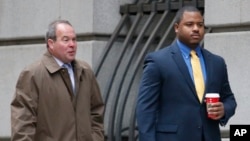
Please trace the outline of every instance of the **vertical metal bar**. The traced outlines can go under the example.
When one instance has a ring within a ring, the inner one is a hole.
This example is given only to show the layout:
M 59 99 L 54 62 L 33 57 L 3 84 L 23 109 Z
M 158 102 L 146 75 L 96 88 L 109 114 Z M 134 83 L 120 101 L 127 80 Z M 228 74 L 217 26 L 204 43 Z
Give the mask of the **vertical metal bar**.
M 133 107 L 132 110 L 131 114 L 129 128 L 130 126 L 129 131 L 129 140 L 127 141 L 135 141 L 135 137 L 136 123 L 136 100 L 135 100 L 132 106 Z
M 179 8 L 183 7 L 184 3 L 184 0 L 179 0 Z
M 118 26 L 118 27 L 112 36 L 109 42 L 108 42 L 102 55 L 100 58 L 101 58 L 98 65 L 97 66 L 95 76 L 96 74 L 96 78 L 97 77 L 103 64 L 105 59 L 106 59 L 106 57 L 111 49 L 113 44 L 119 33 L 122 28 L 122 27 L 127 19 L 128 19 L 128 14 L 125 14 L 122 18 Z M 109 90 L 106 90 L 103 94 L 104 103 L 107 103 L 109 96 Z M 104 112 L 105 114 L 105 111 Z
M 171 23 L 168 27 L 162 38 L 159 43 L 155 50 L 158 50 L 163 47 L 163 45 L 165 41 L 170 34 L 171 30 L 173 30 L 175 22 L 175 18 L 174 18 Z
M 98 75 L 106 57 L 112 47 L 113 44 L 115 40 L 120 32 L 122 28 L 125 23 L 125 22 L 128 18 L 128 13 L 125 13 L 122 17 L 118 24 L 118 25 L 114 31 L 110 39 L 106 45 L 104 50 L 100 57 L 99 61 L 98 61 L 96 66 L 95 67 L 94 72 L 95 70 L 95 75 L 98 76 Z
M 129 131 L 129 141 L 134 141 L 136 140 L 135 136 L 136 122 L 136 100 L 135 100 L 132 106 L 133 108 L 132 107 L 132 112 L 131 114 L 129 128 L 130 126 Z M 146 53 L 147 48 L 144 48 L 144 49 L 141 53 L 138 58 L 138 60 L 135 64 L 135 66 L 132 72 L 135 72 L 132 74 L 134 74 L 131 78 L 131 80 L 129 82 L 129 87 L 127 89 L 126 94 L 128 94 L 130 90 L 134 80 L 135 76 L 137 73 L 140 65 L 139 65 L 142 61 L 142 60 L 145 55 L 145 51 Z M 159 23 L 162 23 L 164 18 L 164 16 L 165 18 L 168 12 L 166 11 L 165 11 L 162 17 L 162 18 Z M 161 44 L 157 46 L 157 48 L 161 47 L 164 41 L 164 39 L 162 39 L 161 42 Z M 165 36 L 169 35 L 167 33 L 169 32 L 170 28 L 168 28 L 165 35 Z
M 192 0 L 192 2 L 193 6 L 198 7 L 198 0 Z
M 125 70 L 123 74 L 121 74 L 122 76 L 121 80 L 118 87 L 117 88 L 115 94 L 120 95 L 123 84 L 126 76 L 129 69 L 129 65 L 131 65 L 133 58 L 134 55 L 139 44 L 143 38 L 145 33 L 152 22 L 152 21 L 156 14 L 156 1 L 152 2 L 152 11 L 146 22 L 142 28 L 141 31 L 138 36 L 133 46 L 132 46 L 130 54 L 128 56 L 129 59 L 128 60 L 125 64 Z M 123 118 L 124 114 L 125 106 L 127 100 L 127 96 L 129 95 L 121 95 L 120 101 L 122 101 L 115 107 L 118 107 L 117 120 L 115 128 L 116 134 L 115 138 L 116 140 L 117 141 L 121 141 L 121 131 Z
M 132 86 L 133 82 L 135 78 L 135 76 L 137 73 L 140 65 L 139 65 L 142 61 L 145 55 L 147 50 L 148 50 L 150 44 L 154 38 L 156 33 L 157 32 L 164 21 L 168 14 L 168 11 L 164 11 L 164 12 L 161 18 L 157 24 L 154 30 L 149 38 L 146 43 L 139 55 L 138 58 L 134 64 L 133 69 L 132 67 L 132 72 L 133 72 L 128 82 L 128 86 L 129 87 L 125 88 L 125 95 L 128 95 Z M 130 125 L 129 134 L 129 139 L 132 140 L 133 140 L 134 136 L 135 125 L 133 125 L 133 123 L 134 117 L 130 117 L 130 121 L 131 121 Z M 136 103 L 133 108 L 132 106 L 132 109 L 135 109 Z
M 118 61 L 115 66 L 114 70 L 112 71 L 112 75 L 110 77 L 107 88 L 106 87 L 105 92 L 107 95 L 110 91 L 115 77 L 117 73 L 118 67 L 120 66 L 121 62 L 122 59 L 125 53 L 126 48 L 130 41 L 133 36 L 134 33 L 136 28 L 137 27 L 141 17 L 141 13 L 137 13 L 135 20 L 127 35 L 124 43 L 122 49 L 122 51 L 118 59 Z M 111 109 L 109 117 L 108 132 L 108 140 L 113 141 L 114 139 L 114 126 L 116 111 L 117 106 L 116 106 L 118 101 L 119 95 L 115 95 L 114 97 L 114 101 L 111 105 Z

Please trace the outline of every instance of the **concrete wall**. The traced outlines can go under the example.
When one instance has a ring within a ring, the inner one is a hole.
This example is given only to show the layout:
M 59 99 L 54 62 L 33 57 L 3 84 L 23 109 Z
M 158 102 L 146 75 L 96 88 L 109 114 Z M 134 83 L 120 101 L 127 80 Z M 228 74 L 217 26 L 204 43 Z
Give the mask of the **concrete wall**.
M 213 33 L 205 34 L 205 45 L 204 47 L 213 52 L 224 57 L 225 61 L 226 61 L 229 75 L 229 79 L 231 86 L 236 98 L 238 105 L 235 116 L 231 119 L 226 127 L 220 128 L 223 130 L 228 130 L 230 124 L 250 124 L 250 113 L 248 108 L 250 105 L 249 101 L 250 97 L 249 93 L 250 83 L 249 79 L 250 75 L 249 71 L 250 69 L 250 64 L 248 61 L 250 58 L 249 54 L 250 52 L 249 43 L 250 45 L 250 17 L 249 13 L 250 1 L 248 0 L 230 0 L 230 2 L 225 0 L 221 1 L 215 0 L 206 0 L 205 3 L 205 22 L 206 26 L 214 28 Z

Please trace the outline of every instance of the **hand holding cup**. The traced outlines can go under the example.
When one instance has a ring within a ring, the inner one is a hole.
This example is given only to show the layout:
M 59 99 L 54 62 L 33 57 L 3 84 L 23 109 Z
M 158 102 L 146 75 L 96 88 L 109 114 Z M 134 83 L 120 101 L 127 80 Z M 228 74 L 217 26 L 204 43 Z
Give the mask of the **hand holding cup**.
M 216 115 L 210 112 L 214 110 L 212 109 L 214 105 L 214 103 L 215 103 L 219 102 L 220 96 L 218 93 L 208 93 L 205 95 L 206 101 L 207 110 L 208 114 L 208 117 L 213 119 L 216 118 Z

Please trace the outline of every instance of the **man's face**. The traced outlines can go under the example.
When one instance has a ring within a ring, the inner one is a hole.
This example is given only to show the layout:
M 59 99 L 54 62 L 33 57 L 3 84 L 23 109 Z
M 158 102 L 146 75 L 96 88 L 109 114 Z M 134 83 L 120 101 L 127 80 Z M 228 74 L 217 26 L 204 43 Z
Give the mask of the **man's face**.
M 175 31 L 177 36 L 179 40 L 191 48 L 195 48 L 200 42 L 203 39 L 204 35 L 204 20 L 202 16 L 199 12 L 191 12 L 185 11 L 183 14 L 183 16 L 179 24 L 176 23 L 175 26 Z
M 69 63 L 75 59 L 76 51 L 77 50 L 76 35 L 74 29 L 69 25 L 65 24 L 61 23 L 63 24 L 58 24 L 56 30 L 56 41 L 54 41 L 51 39 L 48 40 L 49 48 L 51 54 L 60 60 L 65 63 Z

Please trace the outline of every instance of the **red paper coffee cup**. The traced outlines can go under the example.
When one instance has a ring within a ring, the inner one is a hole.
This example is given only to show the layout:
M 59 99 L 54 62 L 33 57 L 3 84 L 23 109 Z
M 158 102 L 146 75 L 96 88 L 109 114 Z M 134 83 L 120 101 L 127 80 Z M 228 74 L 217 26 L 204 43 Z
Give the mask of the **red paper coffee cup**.
M 207 106 L 207 110 L 209 108 L 211 103 L 214 103 L 219 102 L 220 96 L 218 93 L 207 93 L 205 96 Z M 208 114 L 208 117 L 212 118 L 214 115 L 210 114 Z

